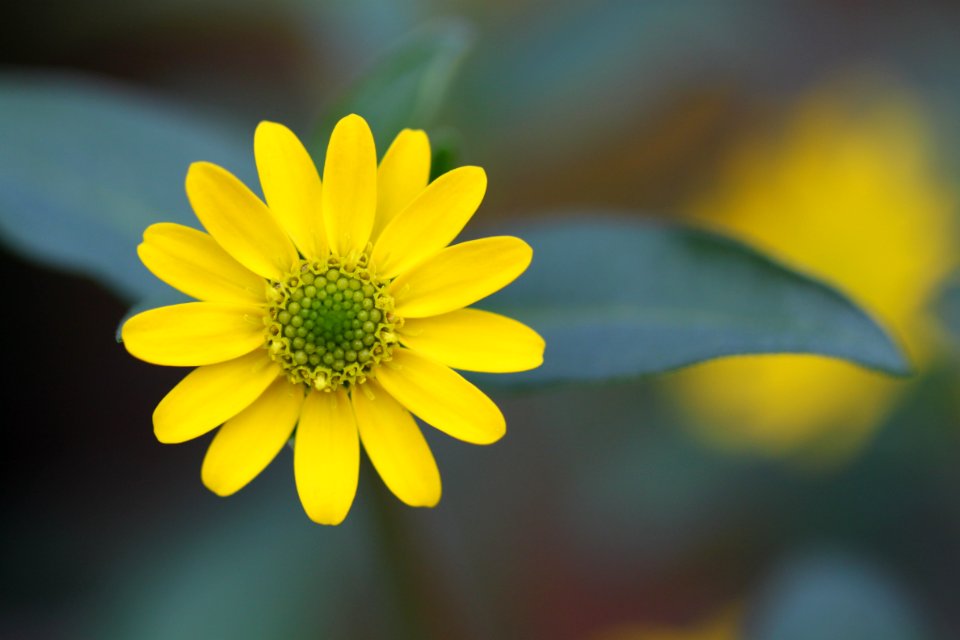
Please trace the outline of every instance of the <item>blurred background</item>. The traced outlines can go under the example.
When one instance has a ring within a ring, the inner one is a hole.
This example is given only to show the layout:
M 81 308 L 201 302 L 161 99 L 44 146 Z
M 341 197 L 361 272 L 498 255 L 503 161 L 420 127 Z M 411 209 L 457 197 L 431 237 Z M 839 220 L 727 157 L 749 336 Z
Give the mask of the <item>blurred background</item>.
M 960 10 L 954 2 L 766 1 L 492 0 L 190 1 L 53 0 L 10 8 L 0 58 L 8 78 L 40 73 L 67 82 L 83 81 L 205 119 L 249 146 L 258 120 L 279 120 L 306 137 L 365 76 L 412 39 L 441 30 L 454 54 L 439 74 L 444 94 L 425 107 L 441 164 L 479 164 L 488 171 L 491 187 L 472 228 L 482 230 L 594 211 L 672 218 L 721 230 L 839 287 L 892 329 L 911 355 L 917 374 L 903 381 L 811 355 L 729 358 L 651 379 L 493 394 L 508 418 L 508 437 L 491 448 L 470 447 L 428 431 L 444 482 L 444 500 L 433 511 L 403 508 L 366 469 L 347 524 L 333 530 L 310 524 L 297 501 L 289 450 L 237 496 L 220 500 L 199 483 L 204 442 L 168 447 L 154 441 L 150 419 L 153 407 L 184 372 L 138 363 L 115 342 L 114 331 L 131 301 L 90 279 L 27 261 L 8 243 L 0 258 L 11 298 L 1 316 L 7 343 L 0 506 L 0 638 L 339 638 L 832 639 L 960 638 L 960 344 L 960 250 Z

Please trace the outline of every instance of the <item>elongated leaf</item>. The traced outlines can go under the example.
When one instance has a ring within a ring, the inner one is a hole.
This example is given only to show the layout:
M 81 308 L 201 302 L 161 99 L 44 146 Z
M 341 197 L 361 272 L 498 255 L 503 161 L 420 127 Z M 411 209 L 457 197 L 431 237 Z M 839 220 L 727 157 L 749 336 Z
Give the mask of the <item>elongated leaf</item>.
M 167 288 L 152 277 L 140 263 L 134 250 L 148 224 L 162 220 L 197 226 L 184 193 L 183 182 L 190 162 L 204 159 L 222 164 L 249 181 L 252 171 L 252 132 L 248 140 L 226 133 L 222 127 L 102 83 L 76 77 L 11 74 L 0 76 L 0 235 L 12 249 L 28 257 L 98 278 L 132 301 L 162 293 Z
M 518 318 L 538 330 L 548 343 L 542 368 L 510 378 L 523 381 L 597 380 L 661 372 L 708 359 L 738 354 L 809 353 L 845 359 L 876 370 L 903 375 L 910 369 L 897 345 L 871 317 L 832 287 L 792 271 L 737 242 L 702 231 L 657 223 L 593 217 L 522 229 L 517 233 L 534 247 L 534 260 L 526 275 L 482 306 Z
M 908 368 L 896 346 L 874 321 L 831 288 L 795 274 L 736 243 L 699 232 L 649 224 L 595 219 L 532 228 L 522 235 L 532 242 L 537 253 L 529 274 L 499 297 L 496 304 L 542 331 L 549 345 L 544 367 L 514 379 L 543 381 L 610 378 L 657 372 L 714 357 L 745 353 L 814 353 L 843 358 L 883 371 L 902 373 Z M 132 300 L 150 299 L 167 290 L 140 265 L 133 250 L 147 224 L 161 219 L 194 223 L 180 184 L 188 163 L 202 158 L 225 164 L 250 181 L 250 157 L 237 142 L 207 125 L 106 87 L 75 80 L 10 76 L 0 79 L 0 228 L 16 251 L 96 277 Z
M 381 155 L 391 141 L 403 128 L 427 128 L 431 126 L 452 81 L 458 65 L 469 47 L 472 37 L 469 26 L 456 20 L 436 24 L 401 45 L 366 74 L 329 108 L 311 145 L 311 150 L 315 158 L 322 160 L 331 131 L 339 118 L 351 113 L 356 113 L 364 117 L 371 126 Z

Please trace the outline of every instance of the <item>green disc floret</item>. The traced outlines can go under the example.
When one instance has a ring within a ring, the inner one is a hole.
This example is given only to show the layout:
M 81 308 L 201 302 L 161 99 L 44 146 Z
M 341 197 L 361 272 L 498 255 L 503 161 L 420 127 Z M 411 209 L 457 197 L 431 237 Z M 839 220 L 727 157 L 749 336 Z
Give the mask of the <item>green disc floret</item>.
M 302 260 L 296 269 L 281 282 L 273 282 L 272 301 L 267 318 L 266 345 L 272 358 L 282 365 L 289 380 L 294 383 L 301 383 L 317 389 L 331 391 L 341 386 L 348 387 L 364 383 L 373 368 L 389 358 L 397 339 L 395 332 L 399 322 L 392 313 L 393 300 L 386 292 L 386 282 L 377 281 L 366 267 L 365 257 L 355 264 L 345 265 L 335 257 L 331 257 L 324 263 Z

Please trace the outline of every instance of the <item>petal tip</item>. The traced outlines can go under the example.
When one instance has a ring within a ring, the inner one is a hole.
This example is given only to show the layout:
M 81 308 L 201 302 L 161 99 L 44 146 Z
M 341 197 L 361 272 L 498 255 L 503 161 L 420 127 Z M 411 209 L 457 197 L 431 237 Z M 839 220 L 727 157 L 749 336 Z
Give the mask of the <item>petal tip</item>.
M 231 496 L 239 490 L 239 487 L 233 487 L 228 485 L 205 465 L 201 468 L 201 480 L 204 486 L 210 491 L 219 497 L 223 498 Z
M 398 138 L 404 137 L 409 139 L 407 140 L 415 144 L 426 145 L 428 152 L 429 150 L 429 137 L 425 130 L 421 129 L 406 128 L 401 130 L 397 137 Z
M 520 261 L 524 263 L 520 273 L 523 273 L 529 266 L 532 262 L 534 252 L 533 247 L 521 238 L 513 237 L 516 242 Z
M 280 123 L 267 120 L 260 121 L 255 130 L 254 137 L 255 151 L 257 146 L 264 144 L 268 141 L 268 136 L 275 135 L 295 135 L 288 127 Z
M 546 346 L 546 342 L 544 338 L 537 332 L 531 329 L 531 331 L 535 337 L 535 342 L 538 353 L 540 364 L 542 364 Z
M 471 441 L 471 443 L 483 446 L 494 444 L 502 439 L 506 434 L 506 420 L 500 408 L 488 397 L 484 396 L 487 399 L 489 414 L 483 429 L 478 429 L 475 435 L 476 439 Z
M 345 520 L 350 510 L 342 513 L 328 513 L 324 512 L 320 513 L 315 512 L 313 513 L 305 509 L 305 512 L 311 521 L 317 524 L 327 526 L 338 526 Z
M 421 506 L 425 508 L 435 508 L 439 503 L 441 499 L 442 495 L 442 486 L 438 483 L 436 495 L 428 497 Z
M 461 180 L 467 181 L 464 187 L 476 192 L 477 201 L 476 206 L 478 207 L 486 193 L 488 185 L 488 178 L 486 172 L 482 167 L 474 165 L 465 165 L 451 170 L 447 175 L 453 174 L 457 174 Z
M 442 495 L 442 486 L 439 478 L 437 476 L 435 490 L 433 486 L 425 487 L 421 487 L 419 492 L 409 490 L 399 493 L 391 489 L 391 491 L 397 499 L 407 506 L 415 508 L 435 508 L 440 502 Z
M 156 238 L 157 234 L 162 234 L 166 231 L 168 231 L 172 228 L 178 228 L 182 226 L 175 223 L 165 222 L 157 222 L 149 225 L 145 228 L 142 235 L 144 242 L 148 242 L 152 239 Z
M 260 132 L 267 129 L 271 128 L 280 127 L 286 128 L 285 126 L 279 123 L 273 121 L 267 120 L 261 120 L 257 125 L 255 131 L 255 136 Z
M 155 413 L 154 418 L 154 434 L 158 442 L 162 444 L 179 444 L 185 441 L 179 438 L 175 437 L 168 433 L 168 429 L 164 426 L 158 423 L 157 418 Z
M 370 128 L 368 122 L 361 116 L 355 113 L 352 113 L 345 116 L 338 121 L 334 129 L 339 128 L 342 126 L 361 127 L 370 132 Z
M 500 441 L 506 434 L 506 427 L 505 423 L 491 430 L 489 434 L 484 434 L 483 438 L 479 438 L 473 443 L 482 446 L 491 445 Z
M 156 407 L 152 415 L 153 428 L 155 437 L 160 444 L 180 444 L 195 438 L 203 434 L 184 436 L 182 432 L 176 424 L 172 424 L 166 411 L 167 405 L 163 399 Z
M 219 169 L 221 169 L 219 166 L 208 161 L 194 161 L 188 166 L 187 177 L 188 181 L 193 176 L 198 176 L 198 174 Z

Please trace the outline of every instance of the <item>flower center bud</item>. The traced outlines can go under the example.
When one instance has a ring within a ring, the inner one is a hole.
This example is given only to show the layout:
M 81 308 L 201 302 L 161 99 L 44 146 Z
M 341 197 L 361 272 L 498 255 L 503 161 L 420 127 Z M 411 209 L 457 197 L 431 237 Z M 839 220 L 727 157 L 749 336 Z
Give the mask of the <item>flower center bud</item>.
M 386 292 L 386 283 L 376 280 L 366 267 L 366 257 L 362 256 L 355 264 L 345 264 L 333 256 L 324 263 L 301 260 L 299 267 L 281 282 L 273 283 L 267 323 L 266 346 L 272 358 L 282 365 L 289 380 L 294 383 L 302 383 L 317 389 L 331 391 L 341 386 L 350 387 L 364 382 L 372 369 L 388 358 L 397 340 L 395 332 L 399 322 L 392 314 L 393 300 Z

